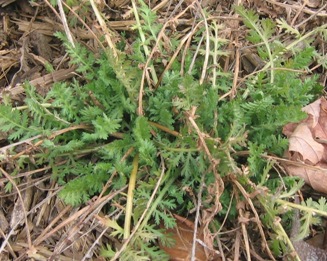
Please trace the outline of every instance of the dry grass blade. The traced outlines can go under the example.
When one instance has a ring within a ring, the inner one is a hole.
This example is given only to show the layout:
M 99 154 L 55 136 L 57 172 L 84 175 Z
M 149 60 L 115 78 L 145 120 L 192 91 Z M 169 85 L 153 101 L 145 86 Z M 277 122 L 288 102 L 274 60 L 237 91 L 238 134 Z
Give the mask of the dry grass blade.
M 25 204 L 25 200 L 23 199 L 22 195 L 15 182 L 7 172 L 2 168 L 0 168 L 1 173 L 10 181 L 17 192 L 19 200 L 19 204 L 14 206 L 19 206 L 20 209 L 15 211 L 16 215 L 13 216 L 12 223 L 10 224 L 11 228 L 11 231 L 13 231 L 17 228 L 21 221 L 24 221 L 26 228 L 26 233 L 28 244 L 29 249 L 33 248 L 32 247 L 32 243 L 31 239 L 30 230 L 27 218 L 27 212 L 26 207 L 29 207 L 26 205 L 30 203 L 30 202 Z M 0 250 L 0 254 L 4 249 L 6 245 L 9 238 L 10 237 L 6 237 L 6 238 L 2 243 Z

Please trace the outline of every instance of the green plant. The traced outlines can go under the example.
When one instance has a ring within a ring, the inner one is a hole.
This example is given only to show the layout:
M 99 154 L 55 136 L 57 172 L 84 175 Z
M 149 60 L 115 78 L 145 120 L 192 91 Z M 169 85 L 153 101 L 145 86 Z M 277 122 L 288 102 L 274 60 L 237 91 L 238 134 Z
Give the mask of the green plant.
M 8 134 L 8 139 L 12 142 L 34 138 L 38 143 L 33 155 L 35 167 L 46 165 L 52 166 L 53 178 L 63 187 L 59 196 L 68 204 L 75 206 L 86 202 L 99 193 L 107 182 L 107 189 L 118 190 L 127 185 L 134 189 L 124 197 L 118 196 L 114 199 L 126 208 L 126 216 L 120 216 L 120 221 L 125 220 L 125 227 L 108 218 L 105 224 L 112 229 L 111 236 L 129 241 L 119 251 L 111 246 L 102 246 L 102 255 L 112 258 L 120 254 L 121 260 L 157 260 L 167 258 L 153 242 L 164 235 L 158 227 L 162 222 L 165 227 L 173 227 L 175 223 L 171 213 L 185 214 L 198 207 L 189 195 L 200 195 L 196 200 L 205 199 L 201 208 L 213 210 L 210 222 L 229 214 L 232 220 L 237 216 L 236 199 L 232 203 L 233 207 L 230 212 L 225 211 L 234 192 L 223 188 L 239 186 L 239 196 L 245 198 L 247 193 L 253 193 L 256 189 L 265 187 L 270 191 L 257 200 L 264 206 L 268 198 L 272 205 L 264 207 L 263 221 L 266 226 L 272 227 L 272 222 L 281 212 L 277 205 L 283 203 L 272 196 L 286 183 L 285 190 L 295 192 L 294 188 L 299 188 L 292 178 L 281 179 L 272 170 L 273 163 L 262 156 L 268 153 L 281 156 L 287 145 L 287 140 L 281 136 L 281 129 L 287 122 L 297 122 L 306 116 L 300 109 L 322 92 L 316 77 L 302 77 L 303 70 L 307 69 L 316 54 L 314 49 L 307 44 L 300 50 L 293 44 L 285 45 L 281 39 L 270 41 L 277 27 L 270 19 L 260 20 L 257 15 L 240 7 L 236 9 L 249 29 L 249 40 L 257 46 L 258 53 L 267 66 L 247 79 L 234 97 L 229 99 L 225 94 L 232 90 L 231 75 L 224 72 L 216 61 L 229 55 L 225 48 L 227 41 L 219 36 L 222 26 L 215 22 L 187 37 L 195 36 L 192 45 L 184 54 L 176 52 L 184 41 L 172 40 L 165 44 L 160 43 L 166 26 L 151 26 L 158 17 L 143 2 L 140 9 L 134 8 L 134 12 L 146 22 L 137 24 L 139 35 L 133 42 L 131 55 L 109 48 L 96 56 L 80 44 L 72 47 L 61 33 L 56 34 L 64 43 L 72 65 L 77 66 L 77 72 L 84 77 L 80 81 L 76 79 L 69 83 L 56 83 L 45 97 L 38 95 L 34 88 L 26 83 L 26 107 L 15 108 L 9 104 L 0 106 L 0 129 Z M 151 79 L 144 90 L 139 87 L 146 86 L 144 72 L 137 65 L 146 65 L 150 70 Z M 171 58 L 170 66 L 162 70 L 163 59 Z M 206 38 L 205 48 L 197 34 Z M 204 11 L 201 23 L 208 23 Z M 202 71 L 206 71 L 205 81 L 201 82 Z M 113 204 L 107 211 L 114 212 L 116 208 Z M 171 32 L 170 39 L 179 38 Z M 153 47 L 158 54 L 153 59 Z M 26 158 L 21 162 L 29 163 L 30 159 Z M 205 63 L 212 66 L 202 69 Z M 131 222 L 135 229 L 130 232 Z M 310 39 L 302 36 L 302 41 Z M 123 37 L 120 44 L 125 45 Z M 57 164 L 64 159 L 64 164 Z

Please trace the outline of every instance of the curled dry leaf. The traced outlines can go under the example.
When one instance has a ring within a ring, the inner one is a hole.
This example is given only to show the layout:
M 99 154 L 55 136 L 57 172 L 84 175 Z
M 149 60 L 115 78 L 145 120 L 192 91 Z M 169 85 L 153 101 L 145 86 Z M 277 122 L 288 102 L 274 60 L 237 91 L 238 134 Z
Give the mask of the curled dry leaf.
M 300 123 L 294 131 L 289 138 L 289 151 L 292 152 L 298 152 L 300 156 L 304 162 L 308 162 L 314 164 L 314 165 L 321 161 L 323 157 L 324 151 L 324 146 L 318 142 L 312 137 L 312 133 L 310 129 L 307 124 L 303 123 Z
M 302 109 L 309 115 L 306 119 L 297 124 L 292 123 L 288 124 L 283 128 L 283 132 L 289 139 L 289 148 L 286 154 L 289 159 L 295 162 L 285 164 L 286 169 L 290 175 L 298 176 L 304 179 L 306 183 L 313 187 L 316 190 L 327 194 L 327 112 L 327 102 L 325 98 L 321 98 Z M 298 164 L 302 162 L 304 164 Z
M 176 219 L 176 227 L 172 229 L 165 229 L 165 234 L 173 238 L 175 242 L 174 246 L 168 247 L 160 244 L 160 248 L 166 252 L 170 256 L 169 260 L 176 261 L 186 261 L 191 260 L 193 239 L 194 227 L 195 226 L 193 222 L 177 215 L 173 215 Z M 204 246 L 197 242 L 195 256 L 195 260 L 200 261 L 215 260 L 219 261 L 222 259 L 213 253 L 211 253 L 213 257 L 208 257 L 205 252 Z M 197 237 L 201 242 L 205 242 L 204 237 L 203 229 L 199 227 Z
M 313 123 L 312 127 L 315 127 L 317 124 L 319 120 L 320 110 L 321 103 L 321 99 L 319 99 L 314 102 L 304 107 L 305 108 L 301 109 L 309 115 L 313 117 Z
M 292 175 L 297 176 L 303 178 L 305 182 L 311 186 L 313 188 L 318 191 L 325 193 L 327 192 L 327 164 L 320 163 L 314 166 L 306 165 L 301 166 L 289 164 L 286 168 L 288 172 Z

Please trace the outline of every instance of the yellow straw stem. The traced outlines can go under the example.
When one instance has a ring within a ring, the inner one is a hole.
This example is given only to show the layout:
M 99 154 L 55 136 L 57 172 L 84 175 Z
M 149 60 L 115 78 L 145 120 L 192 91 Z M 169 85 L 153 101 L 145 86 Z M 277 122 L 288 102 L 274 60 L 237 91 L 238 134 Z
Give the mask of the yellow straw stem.
M 133 160 L 133 167 L 130 178 L 129 183 L 127 198 L 126 209 L 125 219 L 124 230 L 124 239 L 127 239 L 130 235 L 131 228 L 131 224 L 133 205 L 133 200 L 134 192 L 136 181 L 137 172 L 138 168 L 139 156 L 137 153 Z

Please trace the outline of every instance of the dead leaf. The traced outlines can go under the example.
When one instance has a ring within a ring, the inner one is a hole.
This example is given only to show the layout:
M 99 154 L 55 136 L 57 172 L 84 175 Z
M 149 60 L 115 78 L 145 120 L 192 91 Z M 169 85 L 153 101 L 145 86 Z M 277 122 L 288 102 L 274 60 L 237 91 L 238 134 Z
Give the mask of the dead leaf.
M 303 161 L 309 160 L 311 164 L 317 164 L 323 158 L 324 150 L 324 146 L 313 139 L 311 130 L 309 128 L 306 123 L 301 123 L 303 124 L 298 125 L 289 139 L 289 151 L 296 152 L 300 153 L 302 155 Z
M 288 159 L 292 161 L 304 163 L 302 165 L 289 163 L 284 165 L 289 174 L 303 178 L 306 183 L 316 190 L 327 194 L 327 112 L 327 102 L 325 98 L 321 98 L 302 109 L 308 114 L 307 118 L 296 125 L 292 123 L 284 126 L 283 133 L 289 137 L 289 148 L 287 154 Z
M 174 215 L 176 219 L 176 227 L 172 229 L 165 229 L 164 234 L 171 237 L 175 240 L 175 245 L 171 247 L 164 246 L 160 243 L 160 248 L 166 252 L 170 256 L 169 260 L 174 261 L 186 261 L 191 260 L 192 249 L 194 228 L 194 223 L 191 221 L 177 215 Z M 218 261 L 222 259 L 216 255 L 215 255 L 214 259 L 210 259 L 206 256 L 204 248 L 200 243 L 197 243 L 196 247 L 195 260 L 199 261 L 216 260 Z M 197 238 L 203 242 L 204 242 L 203 230 L 199 227 Z
M 298 123 L 290 123 L 286 124 L 283 128 L 282 132 L 285 136 L 290 137 L 291 135 L 294 131 L 298 125 Z
M 315 126 L 318 122 L 319 117 L 320 113 L 320 111 L 321 99 L 320 99 L 304 107 L 303 108 L 302 110 L 308 114 L 313 116 L 313 126 L 311 127 L 315 127 Z
M 326 99 L 322 98 L 321 101 L 319 114 L 318 123 L 314 126 L 313 131 L 313 135 L 315 138 L 319 138 L 321 140 L 327 140 L 327 103 Z
M 327 189 L 326 185 L 327 183 L 327 164 L 324 164 L 320 163 L 315 166 L 305 165 L 301 166 L 297 165 L 293 165 L 289 164 L 285 166 L 286 169 L 288 173 L 294 176 L 297 176 L 303 179 L 308 184 L 313 188 L 318 191 L 326 193 Z

